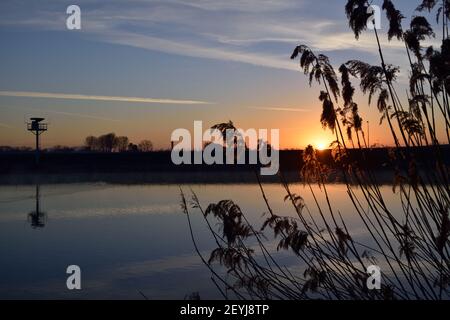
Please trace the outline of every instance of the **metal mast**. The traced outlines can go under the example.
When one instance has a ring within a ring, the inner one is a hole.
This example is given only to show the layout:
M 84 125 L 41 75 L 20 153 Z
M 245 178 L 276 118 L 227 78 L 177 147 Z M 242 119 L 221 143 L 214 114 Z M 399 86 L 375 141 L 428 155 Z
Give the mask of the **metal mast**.
M 36 139 L 36 144 L 35 155 L 36 165 L 40 164 L 39 163 L 40 145 L 39 136 L 48 129 L 48 124 L 46 123 L 42 123 L 42 121 L 46 119 L 42 118 L 40 118 L 34 117 L 29 119 L 32 121 L 27 123 L 27 130 L 31 132 L 35 135 Z

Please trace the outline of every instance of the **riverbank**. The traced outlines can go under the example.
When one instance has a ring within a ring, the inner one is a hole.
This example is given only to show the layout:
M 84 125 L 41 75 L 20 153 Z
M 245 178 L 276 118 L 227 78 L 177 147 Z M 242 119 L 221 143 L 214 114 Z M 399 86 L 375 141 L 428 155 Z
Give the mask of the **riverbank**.
M 252 171 L 261 167 L 261 165 L 238 164 L 230 165 L 212 165 L 200 164 L 190 165 L 186 164 L 178 165 L 173 164 L 170 151 L 141 152 L 106 153 L 90 152 L 42 152 L 40 156 L 40 164 L 36 166 L 34 152 L 0 152 L 0 175 L 27 173 L 107 173 L 130 172 L 189 172 Z M 363 163 L 365 168 L 378 169 L 392 169 L 397 165 L 403 166 L 404 163 L 393 163 L 390 149 L 386 148 L 365 149 L 364 153 L 359 150 L 349 150 L 348 155 L 352 162 Z M 303 150 L 280 150 L 279 155 L 280 171 L 299 171 L 303 166 Z M 410 149 L 418 166 L 425 167 L 429 165 L 434 166 L 434 157 L 436 153 L 431 147 Z M 318 151 L 318 160 L 329 167 L 333 167 L 334 163 L 331 150 Z M 450 166 L 450 147 L 446 145 L 441 147 L 442 156 L 446 164 Z M 406 149 L 400 150 L 406 153 Z
M 104 153 L 82 152 L 45 152 L 41 154 L 39 167 L 35 163 L 35 155 L 31 152 L 6 152 L 0 153 L 0 184 L 66 183 L 87 182 L 98 182 L 131 184 L 140 183 L 161 183 L 176 184 L 191 183 L 257 183 L 255 172 L 259 172 L 261 165 L 174 165 L 171 160 L 170 151 L 156 151 L 144 153 Z M 391 183 L 393 179 L 393 173 L 396 166 L 407 170 L 409 164 L 392 161 L 389 148 L 373 148 L 363 153 L 358 150 L 350 150 L 348 155 L 353 162 L 363 163 L 365 168 L 375 170 L 381 183 Z M 300 182 L 303 163 L 303 150 L 281 150 L 280 155 L 280 170 L 288 182 Z M 430 148 L 417 148 L 411 151 L 420 171 L 434 170 L 434 158 L 429 158 L 436 153 Z M 335 166 L 331 150 L 318 151 L 319 161 L 331 169 Z M 444 146 L 441 154 L 446 164 L 450 167 L 450 147 Z M 261 176 L 262 182 L 275 183 L 280 182 L 280 176 Z M 338 183 L 341 179 L 338 172 L 331 170 L 329 181 Z

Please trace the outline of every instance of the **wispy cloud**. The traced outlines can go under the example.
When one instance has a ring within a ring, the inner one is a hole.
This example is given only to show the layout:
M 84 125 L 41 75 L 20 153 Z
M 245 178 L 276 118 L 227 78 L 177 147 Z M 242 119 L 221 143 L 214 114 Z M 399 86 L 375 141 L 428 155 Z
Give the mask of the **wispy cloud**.
M 7 129 L 12 128 L 13 128 L 13 127 L 9 125 L 4 123 L 0 123 L 0 128 L 9 128 Z
M 327 35 L 334 40 L 333 35 L 327 28 L 337 21 L 308 16 L 305 10 L 311 0 L 166 0 L 130 1 L 125 5 L 119 2 L 87 1 L 79 0 L 84 19 L 81 35 L 93 40 L 185 56 L 237 62 L 265 67 L 289 70 L 298 70 L 297 64 L 289 59 L 290 51 L 300 42 L 329 45 L 329 41 L 322 42 L 318 39 Z M 24 13 L 18 8 L 19 16 L 0 16 L 0 24 L 8 27 L 15 26 L 26 28 L 53 30 L 66 32 L 64 20 L 65 16 L 61 14 L 60 9 L 49 2 L 45 7 L 30 8 L 30 12 Z M 283 44 L 275 49 L 272 43 Z
M 211 0 L 165 0 L 169 3 L 175 3 L 193 7 L 203 10 L 212 11 L 218 11 L 247 12 L 253 13 L 258 12 L 267 12 L 282 11 L 294 8 L 297 8 L 304 2 L 300 0 Z
M 274 111 L 291 112 L 307 112 L 311 111 L 309 109 L 295 108 L 277 107 L 254 107 L 251 106 L 246 108 L 252 109 L 270 111 Z
M 50 93 L 42 92 L 35 92 L 13 91 L 0 91 L 0 96 L 17 97 L 41 98 L 52 99 L 84 100 L 99 101 L 127 102 L 132 103 L 141 103 L 164 104 L 177 104 L 192 105 L 211 104 L 211 102 L 192 100 L 164 99 L 137 97 L 104 96 L 93 95 L 73 94 Z
M 185 43 L 179 41 L 164 39 L 158 37 L 148 36 L 140 34 L 136 34 L 129 32 L 111 32 L 102 36 L 103 41 L 111 43 L 164 52 L 172 54 L 182 54 L 186 56 L 238 62 L 267 67 L 291 70 L 298 70 L 297 64 L 289 60 L 287 54 L 285 58 L 275 55 L 248 52 L 238 49 L 231 50 L 226 48 L 212 47 L 197 44 Z
M 297 64 L 288 59 L 293 48 L 300 43 L 308 44 L 315 50 L 333 52 L 347 50 L 352 50 L 357 57 L 361 52 L 366 57 L 372 57 L 378 62 L 374 33 L 366 32 L 356 41 L 346 19 L 342 4 L 338 1 L 319 2 L 314 0 L 137 0 L 123 3 L 119 1 L 79 0 L 83 15 L 83 28 L 79 35 L 93 40 L 134 47 L 177 55 L 238 62 L 266 67 L 291 70 L 298 70 Z M 28 10 L 24 10 L 18 5 L 12 14 L 13 3 L 7 6 L 4 14 L 0 11 L 0 26 L 16 27 L 65 31 L 65 16 L 61 14 L 61 8 L 47 0 L 44 5 L 33 4 Z M 388 42 L 385 36 L 380 36 L 382 45 L 389 55 L 389 61 L 395 64 L 405 63 L 398 53 L 404 51 L 404 44 L 396 41 Z M 386 31 L 387 20 L 383 20 L 383 31 Z

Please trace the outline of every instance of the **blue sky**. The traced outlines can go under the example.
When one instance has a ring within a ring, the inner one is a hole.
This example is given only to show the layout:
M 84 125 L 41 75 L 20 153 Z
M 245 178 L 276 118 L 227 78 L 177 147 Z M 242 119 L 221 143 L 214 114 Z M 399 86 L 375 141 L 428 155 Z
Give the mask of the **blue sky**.
M 0 5 L 0 38 L 2 42 L 0 53 L 0 91 L 22 92 L 21 96 L 0 95 L 0 145 L 31 145 L 33 141 L 24 129 L 24 117 L 35 115 L 48 117 L 51 125 L 43 144 L 48 146 L 58 144 L 81 145 L 85 136 L 113 132 L 128 136 L 135 142 L 145 138 L 152 139 L 157 147 L 168 147 L 171 131 L 178 127 L 191 128 L 194 120 L 203 120 L 206 125 L 231 119 L 243 128 L 281 128 L 281 147 L 300 147 L 322 140 L 331 141 L 331 134 L 322 131 L 319 121 L 320 111 L 317 87 L 310 89 L 296 62 L 289 59 L 292 49 L 300 43 L 308 44 L 314 49 L 329 55 L 336 66 L 350 59 L 360 59 L 372 63 L 379 63 L 372 33 L 366 33 L 357 42 L 348 26 L 344 11 L 345 1 L 291 0 L 148 0 L 120 1 L 116 0 L 66 1 L 19 1 L 1 0 Z M 390 63 L 405 66 L 403 43 L 395 41 L 389 43 L 382 39 Z M 66 30 L 66 7 L 75 3 L 81 7 L 82 30 Z M 89 96 L 135 97 L 149 100 L 136 102 L 125 99 L 91 100 L 51 96 L 50 93 Z M 374 107 L 368 108 L 366 98 L 361 98 L 362 117 L 378 124 L 378 115 Z M 394 1 L 407 17 L 411 15 L 418 3 L 411 1 Z M 374 126 L 374 137 L 380 136 L 380 143 L 391 143 L 382 139 L 384 129 Z M 44 98 L 26 92 L 48 93 Z M 193 100 L 200 103 L 184 103 Z M 159 99 L 171 100 L 163 103 Z

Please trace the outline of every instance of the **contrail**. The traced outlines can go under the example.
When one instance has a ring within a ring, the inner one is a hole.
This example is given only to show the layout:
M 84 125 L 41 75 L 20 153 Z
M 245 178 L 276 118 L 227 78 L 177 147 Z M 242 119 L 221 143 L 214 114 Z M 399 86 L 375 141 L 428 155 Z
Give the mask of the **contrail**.
M 163 99 L 136 97 L 105 96 L 74 94 L 49 93 L 43 92 L 34 92 L 12 91 L 0 91 L 0 96 L 17 97 L 28 97 L 37 98 L 58 99 L 83 100 L 108 101 L 128 102 L 135 103 L 146 103 L 169 104 L 182 104 L 186 105 L 207 104 L 213 104 L 205 101 L 189 100 Z

